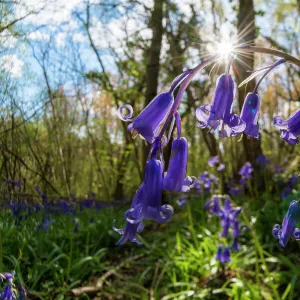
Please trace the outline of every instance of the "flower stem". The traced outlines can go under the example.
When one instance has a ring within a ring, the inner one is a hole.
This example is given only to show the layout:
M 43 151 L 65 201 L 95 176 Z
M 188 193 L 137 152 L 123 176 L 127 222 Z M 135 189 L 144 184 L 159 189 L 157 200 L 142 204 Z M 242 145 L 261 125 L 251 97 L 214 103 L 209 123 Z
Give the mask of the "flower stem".
M 282 58 L 286 61 L 296 65 L 299 67 L 300 67 L 300 60 L 297 58 L 291 55 L 286 53 L 279 50 L 261 47 L 255 46 L 245 46 L 241 47 L 238 47 L 233 50 L 234 53 L 235 51 L 238 55 L 239 53 L 241 54 L 245 52 L 260 53 L 272 55 L 277 56 Z

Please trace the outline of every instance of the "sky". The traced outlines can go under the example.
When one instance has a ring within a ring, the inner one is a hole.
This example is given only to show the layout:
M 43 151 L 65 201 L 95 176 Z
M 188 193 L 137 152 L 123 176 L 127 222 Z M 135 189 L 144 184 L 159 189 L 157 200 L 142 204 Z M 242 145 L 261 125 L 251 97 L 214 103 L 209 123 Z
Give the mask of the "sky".
M 44 52 L 50 45 L 55 48 L 51 53 L 51 63 L 47 67 L 53 72 L 51 84 L 57 87 L 63 82 L 66 89 L 71 90 L 72 75 L 68 70 L 79 67 L 70 59 L 73 53 L 69 46 L 70 41 L 78 48 L 81 55 L 82 63 L 85 72 L 98 69 L 98 63 L 95 55 L 88 46 L 89 42 L 82 28 L 82 24 L 73 12 L 84 12 L 84 2 L 80 0 L 65 1 L 61 0 L 42 1 L 34 0 L 23 0 L 24 5 L 16 10 L 15 17 L 20 18 L 32 10 L 41 11 L 24 19 L 17 28 L 21 28 L 26 34 L 26 41 L 19 41 L 8 31 L 3 31 L 0 35 L 1 50 L 0 55 L 0 68 L 20 83 L 21 89 L 20 93 L 25 103 L 40 97 L 45 87 L 42 77 L 42 71 L 39 65 L 33 57 L 33 49 L 37 56 L 41 56 L 41 48 Z M 113 47 L 118 55 L 122 55 L 123 48 L 121 47 L 125 34 L 124 29 L 126 24 L 126 30 L 129 34 L 138 31 L 145 40 L 151 38 L 152 32 L 144 27 L 143 23 L 133 19 L 128 20 L 120 5 L 119 13 L 114 15 L 107 13 L 103 15 L 97 15 L 91 9 L 91 36 L 103 59 L 105 67 L 113 73 L 116 69 L 111 54 L 106 50 L 109 46 Z M 270 16 L 257 16 L 256 21 L 262 28 L 265 35 L 271 35 Z M 191 0 L 174 0 L 187 17 L 192 13 L 188 4 Z M 225 8 L 225 15 L 229 21 L 234 21 L 235 15 L 231 9 L 232 4 L 225 0 L 221 0 Z M 221 33 L 226 40 L 230 39 L 228 32 L 232 30 L 232 26 L 225 24 L 221 28 Z M 207 24 L 213 25 L 213 18 L 198 7 L 199 14 L 205 16 Z M 268 8 L 264 1 L 259 1 L 259 8 L 272 11 L 272 1 L 268 1 Z M 145 15 L 146 13 L 142 6 L 137 6 L 133 12 Z M 140 1 L 148 8 L 152 7 L 154 1 L 148 0 Z M 58 66 L 66 67 L 64 74 L 56 74 Z M 168 46 L 164 40 L 163 44 L 162 57 L 166 53 Z M 209 10 L 211 2 L 207 0 L 205 4 Z M 191 58 L 191 67 L 197 62 Z M 284 39 L 279 35 L 278 40 L 284 43 Z M 91 5 L 100 1 L 90 0 Z M 120 0 L 125 4 L 129 1 Z M 286 21 L 283 26 L 289 26 Z M 137 59 L 141 53 L 136 53 Z M 195 2 L 200 4 L 200 0 Z M 198 30 L 207 30 L 201 28 Z

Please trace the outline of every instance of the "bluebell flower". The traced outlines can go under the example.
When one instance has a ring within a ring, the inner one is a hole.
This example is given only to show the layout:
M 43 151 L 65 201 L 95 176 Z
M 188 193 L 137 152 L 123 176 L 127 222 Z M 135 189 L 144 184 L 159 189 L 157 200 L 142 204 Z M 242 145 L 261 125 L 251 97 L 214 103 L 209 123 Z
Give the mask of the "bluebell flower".
M 283 120 L 283 118 L 277 115 L 274 119 L 274 126 L 281 131 L 281 138 L 283 139 L 291 145 L 294 145 L 299 143 L 298 139 L 300 135 L 300 109 L 299 109 L 286 120 Z
M 241 115 L 241 119 L 246 123 L 246 127 L 244 131 L 245 134 L 251 137 L 256 139 L 260 138 L 259 127 L 257 124 L 260 104 L 260 100 L 258 94 L 254 93 L 248 93 L 246 97 L 242 108 Z
M 234 238 L 233 241 L 233 245 L 232 243 L 231 250 L 234 251 L 240 251 L 240 246 L 238 242 L 238 238 Z
M 176 201 L 179 207 L 181 207 L 181 208 L 185 206 L 187 202 L 187 196 L 180 196 L 178 200 Z
M 217 261 L 221 262 L 223 264 L 229 263 L 231 260 L 230 256 L 230 252 L 229 247 L 224 247 L 224 250 L 222 245 L 219 245 L 217 251 L 217 253 L 215 257 Z
M 168 170 L 165 174 L 163 181 L 163 188 L 171 192 L 173 191 L 180 192 L 185 192 L 189 190 L 191 186 L 185 185 L 192 181 L 185 180 L 186 176 L 187 169 L 188 153 L 188 144 L 185 138 L 181 137 L 173 140 L 172 145 L 171 157 L 169 163 Z
M 204 208 L 205 210 L 209 210 L 210 213 L 217 216 L 220 216 L 221 209 L 220 206 L 220 201 L 219 197 L 215 196 L 211 198 L 213 199 L 208 200 L 205 205 Z
M 222 245 L 218 245 L 217 249 L 217 253 L 215 257 L 217 261 L 220 261 L 220 263 L 222 258 L 223 246 Z
M 282 247 L 286 246 L 290 237 L 294 234 L 294 231 L 296 227 L 297 222 L 299 221 L 300 215 L 300 208 L 299 201 L 292 201 L 282 223 L 282 227 L 281 228 L 279 224 L 274 225 L 273 231 L 272 232 L 273 236 L 280 240 L 279 241 L 279 242 Z
M 231 262 L 230 251 L 229 247 L 227 247 L 229 246 L 225 247 L 223 252 L 222 255 L 221 259 L 221 263 L 225 264 Z
M 224 137 L 228 137 L 236 135 L 241 133 L 245 130 L 246 126 L 245 122 L 239 117 L 231 112 L 232 108 L 232 104 L 234 99 L 234 89 L 235 85 L 232 77 L 228 74 L 222 74 L 218 79 L 216 88 L 213 100 L 212 105 L 207 104 L 197 108 L 196 112 L 196 116 L 198 121 L 198 125 L 200 128 L 204 128 L 208 126 L 214 129 L 219 129 L 219 135 Z
M 139 134 L 146 140 L 150 143 L 154 142 L 154 137 L 158 134 L 160 127 L 168 115 L 169 111 L 172 106 L 174 101 L 172 93 L 166 92 L 168 93 L 162 93 L 156 96 L 142 111 L 137 117 L 131 119 L 133 111 L 131 105 L 124 105 L 118 109 L 118 115 L 121 120 L 131 122 L 128 128 L 132 133 L 133 137 Z M 129 109 L 129 113 L 126 117 L 122 113 L 123 109 Z
M 212 167 L 216 164 L 219 163 L 220 160 L 218 156 L 214 156 L 208 159 L 208 164 L 211 168 Z
M 264 154 L 260 154 L 256 159 L 257 164 L 266 165 L 268 162 L 268 160 Z
M 220 164 L 217 168 L 217 171 L 221 172 L 222 171 L 225 169 L 225 165 L 224 164 Z
M 239 176 L 240 174 L 242 178 L 241 177 L 240 184 L 245 184 L 247 180 L 252 178 L 253 168 L 250 162 L 246 162 L 242 167 L 239 172 Z
M 132 223 L 128 221 L 126 221 L 125 229 L 121 228 L 119 229 L 115 228 L 114 223 L 115 222 L 114 220 L 112 229 L 119 234 L 122 235 L 122 236 L 118 242 L 115 244 L 118 245 L 118 246 L 123 244 L 128 240 L 137 244 L 140 245 L 142 244 L 138 238 L 137 238 L 136 234 L 141 232 L 144 228 L 144 223 L 142 222 Z
M 231 183 L 228 183 L 227 186 L 229 190 L 229 194 L 232 196 L 237 196 L 241 194 L 242 190 L 240 186 L 239 185 L 235 185 Z

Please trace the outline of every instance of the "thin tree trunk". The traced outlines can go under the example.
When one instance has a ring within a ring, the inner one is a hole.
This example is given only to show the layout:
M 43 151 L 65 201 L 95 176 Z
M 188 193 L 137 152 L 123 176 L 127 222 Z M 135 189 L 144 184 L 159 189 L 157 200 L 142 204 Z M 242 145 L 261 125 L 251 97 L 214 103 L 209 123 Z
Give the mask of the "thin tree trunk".
M 237 25 L 238 29 L 239 43 L 248 43 L 253 44 L 256 36 L 255 27 L 255 17 L 253 0 L 239 0 L 238 19 Z M 238 85 L 249 76 L 248 70 L 252 70 L 254 66 L 254 54 L 250 54 L 246 56 L 239 56 L 234 65 L 234 70 L 236 79 Z M 244 157 L 241 163 L 248 161 L 255 165 L 256 159 L 258 155 L 262 153 L 261 142 L 260 140 L 250 139 L 245 134 L 243 138 L 244 152 Z M 239 106 L 241 110 L 244 100 L 248 92 L 252 92 L 255 86 L 255 81 L 253 80 L 239 90 L 238 96 Z
M 160 67 L 160 56 L 162 43 L 163 31 L 163 23 L 162 25 L 163 17 L 163 6 L 164 0 L 154 0 L 154 8 L 152 12 L 150 23 L 150 27 L 152 30 L 152 38 L 150 47 L 148 53 L 148 58 L 146 72 L 146 89 L 145 106 L 149 104 L 152 99 L 157 95 L 158 80 Z M 149 149 L 149 145 L 144 144 L 143 149 L 143 163 L 145 164 L 148 155 Z

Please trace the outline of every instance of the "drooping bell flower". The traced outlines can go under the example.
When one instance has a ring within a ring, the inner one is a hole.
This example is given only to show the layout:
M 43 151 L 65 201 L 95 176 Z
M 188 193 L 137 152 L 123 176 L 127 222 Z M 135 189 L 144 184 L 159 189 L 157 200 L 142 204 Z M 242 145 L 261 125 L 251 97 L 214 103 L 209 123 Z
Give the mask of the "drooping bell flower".
M 126 222 L 125 229 L 121 228 L 117 229 L 116 227 L 115 229 L 114 222 L 112 229 L 119 234 L 122 235 L 122 236 L 118 242 L 115 244 L 118 245 L 118 246 L 123 244 L 128 240 L 135 243 L 139 245 L 141 244 L 140 240 L 136 237 L 136 234 L 142 231 L 144 227 L 144 223 L 142 221 L 138 223 L 132 223 L 127 220 Z
M 211 168 L 212 167 L 216 164 L 219 163 L 220 160 L 218 156 L 214 156 L 208 159 L 208 164 Z
M 224 164 L 220 164 L 217 168 L 217 171 L 221 172 L 222 171 L 225 169 L 225 165 Z
M 221 263 L 225 264 L 231 262 L 230 252 L 229 247 L 225 247 L 224 251 L 223 251 L 221 259 Z
M 205 210 L 209 210 L 209 212 L 213 215 L 219 216 L 220 214 L 220 201 L 219 197 L 215 196 L 213 198 L 207 201 L 204 207 Z
M 261 165 L 265 165 L 268 164 L 269 161 L 268 160 L 264 154 L 260 154 L 256 159 L 256 163 Z
M 196 112 L 196 116 L 198 121 L 198 125 L 200 128 L 204 128 L 208 126 L 214 129 L 219 128 L 219 135 L 224 137 L 228 137 L 233 136 L 239 134 L 243 132 L 246 126 L 245 122 L 241 118 L 234 114 L 232 114 L 232 105 L 234 97 L 234 88 L 235 84 L 232 78 L 229 74 L 222 74 L 218 79 L 216 88 L 213 100 L 212 105 L 207 104 L 197 108 Z M 220 126 L 222 120 L 222 126 Z
M 163 188 L 171 192 L 173 191 L 180 192 L 185 192 L 189 190 L 189 186 L 183 185 L 187 183 L 185 181 L 187 169 L 188 153 L 188 144 L 185 138 L 181 137 L 173 140 L 172 145 L 171 156 L 168 168 L 168 170 L 165 175 L 163 182 Z
M 115 221 L 113 221 L 113 226 L 112 228 L 114 232 L 116 232 L 122 236 L 118 242 L 117 241 L 116 245 L 122 245 L 128 240 L 132 242 L 137 243 L 138 245 L 142 243 L 139 240 L 136 236 L 136 234 L 142 231 L 144 227 L 144 223 L 142 222 L 141 209 L 141 205 L 143 198 L 143 191 L 144 183 L 142 183 L 135 195 L 131 205 L 131 208 L 124 213 L 124 217 L 126 221 L 125 229 L 121 228 L 117 229 L 114 225 Z
M 238 238 L 234 238 L 233 243 L 231 247 L 231 250 L 234 251 L 240 251 L 240 246 L 238 242 Z
M 239 172 L 239 176 L 240 174 L 242 178 L 241 177 L 240 184 L 245 184 L 247 180 L 252 178 L 253 168 L 251 163 L 250 162 L 246 162 L 241 168 Z
M 156 96 L 142 111 L 136 118 L 132 118 L 133 108 L 129 105 L 125 105 L 121 106 L 118 110 L 118 115 L 121 120 L 129 122 L 133 122 L 128 126 L 128 130 L 132 132 L 133 136 L 140 134 L 146 140 L 150 143 L 154 142 L 154 138 L 159 132 L 160 127 L 164 121 L 167 117 L 171 107 L 174 101 L 172 93 L 166 92 L 168 93 L 162 93 Z M 124 108 L 129 110 L 129 115 L 123 115 Z
M 187 196 L 183 196 L 179 197 L 179 199 L 175 202 L 179 205 L 178 206 L 182 208 L 186 205 L 187 201 Z
M 223 246 L 222 245 L 218 245 L 217 249 L 217 253 L 215 257 L 216 259 L 217 260 L 221 262 L 222 256 Z
M 146 167 L 144 182 L 143 192 L 142 211 L 142 218 L 155 221 L 158 223 L 164 223 L 170 221 L 173 213 L 173 208 L 169 205 L 161 205 L 162 196 L 163 180 L 163 163 L 159 160 L 152 158 L 147 162 Z
M 287 245 L 289 239 L 294 233 L 296 226 L 297 223 L 300 218 L 300 208 L 299 201 L 292 201 L 290 204 L 289 208 L 285 216 L 282 225 L 282 229 L 279 224 L 274 225 L 273 231 L 272 232 L 274 237 L 278 238 L 281 246 L 284 247 Z
M 245 122 L 246 126 L 244 133 L 249 136 L 256 139 L 260 138 L 259 127 L 257 124 L 259 111 L 260 103 L 259 95 L 254 92 L 250 93 L 248 93 L 246 97 L 242 108 L 241 115 L 241 119 Z
M 274 125 L 277 129 L 281 130 L 281 138 L 282 138 L 291 145 L 294 145 L 299 143 L 298 137 L 300 136 L 300 109 L 299 109 L 286 120 L 283 120 L 283 118 L 277 115 L 274 119 Z

